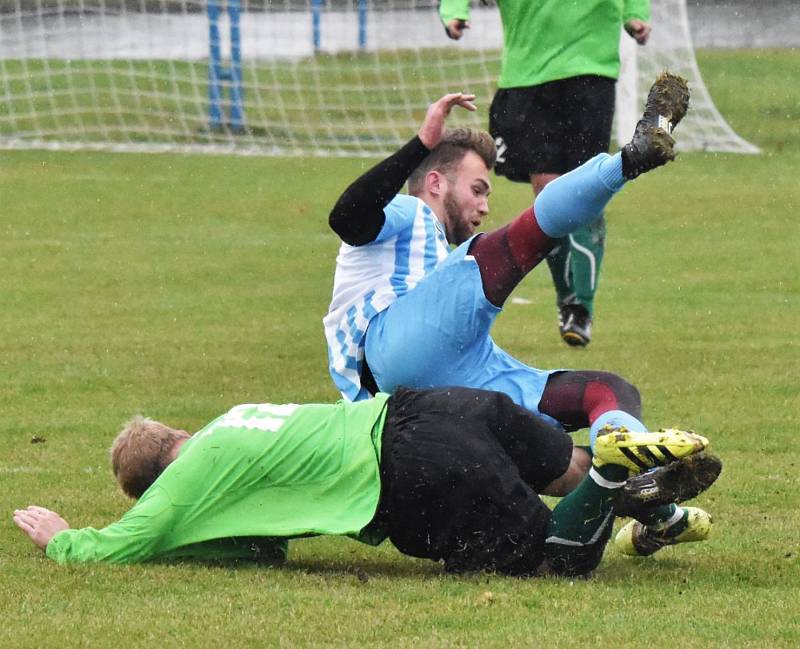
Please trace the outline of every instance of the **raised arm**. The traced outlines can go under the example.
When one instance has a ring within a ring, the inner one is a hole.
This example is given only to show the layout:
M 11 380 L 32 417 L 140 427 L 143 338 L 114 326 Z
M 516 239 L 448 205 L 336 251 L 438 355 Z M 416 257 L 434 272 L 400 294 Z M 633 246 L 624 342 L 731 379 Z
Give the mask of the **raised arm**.
M 429 152 L 417 135 L 416 136 L 397 152 L 366 172 L 350 185 L 342 194 L 331 211 L 329 218 L 329 225 L 344 242 L 354 246 L 363 245 L 375 240 L 383 227 L 385 220 L 384 208 L 401 189 L 412 171 L 422 162 Z
M 357 246 L 374 241 L 378 236 L 385 222 L 384 209 L 401 189 L 410 175 L 441 140 L 445 132 L 445 122 L 454 106 L 460 106 L 471 111 L 477 110 L 472 102 L 474 95 L 462 93 L 449 93 L 429 106 L 424 120 L 417 135 L 399 150 L 366 172 L 350 185 L 339 198 L 329 216 L 329 225 L 346 244 Z

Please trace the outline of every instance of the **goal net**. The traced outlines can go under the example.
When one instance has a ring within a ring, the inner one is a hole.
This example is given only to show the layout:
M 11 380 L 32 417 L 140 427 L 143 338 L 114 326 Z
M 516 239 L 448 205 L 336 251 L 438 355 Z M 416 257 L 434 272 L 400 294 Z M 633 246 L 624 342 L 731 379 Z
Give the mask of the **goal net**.
M 131 151 L 191 151 L 268 155 L 378 156 L 392 152 L 415 132 L 429 103 L 448 91 L 466 89 L 479 95 L 480 112 L 453 116 L 456 124 L 484 127 L 500 64 L 502 32 L 497 8 L 473 6 L 472 28 L 460 42 L 447 40 L 433 0 L 0 0 L 0 148 L 96 149 Z M 625 47 L 623 72 L 618 89 L 618 133 L 629 135 L 650 84 L 660 70 L 669 69 L 688 78 L 693 92 L 692 109 L 681 128 L 679 144 L 684 150 L 758 151 L 734 133 L 713 105 L 696 65 L 683 0 L 653 1 L 653 39 L 645 48 Z

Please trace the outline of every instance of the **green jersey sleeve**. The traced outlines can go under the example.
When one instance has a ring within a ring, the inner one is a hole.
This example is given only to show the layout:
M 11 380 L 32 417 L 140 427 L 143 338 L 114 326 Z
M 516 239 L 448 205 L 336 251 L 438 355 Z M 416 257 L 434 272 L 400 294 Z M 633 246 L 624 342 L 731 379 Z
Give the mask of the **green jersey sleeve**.
M 288 556 L 288 539 L 257 537 L 238 537 L 215 539 L 183 546 L 162 552 L 158 550 L 160 539 L 171 521 L 170 508 L 158 503 L 159 498 L 154 496 L 151 503 L 138 504 L 119 521 L 101 530 L 86 528 L 79 530 L 67 530 L 56 535 L 47 546 L 46 555 L 61 564 L 83 562 L 133 563 L 150 560 L 178 560 L 182 559 L 208 561 L 246 560 L 274 564 L 284 563 Z
M 629 20 L 638 19 L 647 22 L 650 20 L 650 0 L 627 0 L 624 2 L 623 17 L 623 23 L 627 23 Z
M 497 0 L 503 31 L 503 52 L 498 88 L 522 88 L 583 75 L 596 75 L 616 79 L 620 73 L 619 44 L 622 24 L 634 18 L 646 21 L 650 20 L 650 0 L 585 0 L 566 2 L 562 0 Z M 440 18 L 445 25 L 453 19 L 470 20 L 470 4 L 468 0 L 441 0 L 439 8 Z
M 70 529 L 56 534 L 47 545 L 46 552 L 47 556 L 61 564 L 80 562 L 89 562 L 132 563 L 150 559 L 159 553 L 161 540 L 167 535 L 177 511 L 172 505 L 164 491 L 154 486 L 118 521 L 100 530 L 94 528 Z
M 470 20 L 469 0 L 442 0 L 439 7 L 439 12 L 442 23 L 446 25 L 452 20 L 456 19 L 465 20 Z

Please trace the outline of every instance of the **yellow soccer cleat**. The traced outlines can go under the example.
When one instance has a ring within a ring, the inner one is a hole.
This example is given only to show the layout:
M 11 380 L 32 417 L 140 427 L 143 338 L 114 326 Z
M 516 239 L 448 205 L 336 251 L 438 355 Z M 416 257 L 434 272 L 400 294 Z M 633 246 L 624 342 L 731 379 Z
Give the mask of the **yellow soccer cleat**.
M 593 450 L 594 454 L 593 462 L 596 467 L 611 464 L 623 466 L 636 473 L 658 466 L 662 466 L 703 450 L 709 445 L 708 439 L 695 433 L 673 429 L 668 429 L 655 432 L 633 432 L 623 428 L 609 428 L 609 432 L 602 432 L 597 436 Z
M 686 507 L 682 510 L 688 515 L 687 526 L 681 532 L 674 536 L 669 536 L 669 528 L 660 531 L 652 526 L 646 526 L 636 520 L 632 520 L 619 531 L 615 538 L 615 545 L 623 554 L 631 556 L 649 556 L 666 546 L 689 542 L 703 541 L 707 539 L 710 534 L 713 524 L 711 516 L 702 509 L 694 507 Z

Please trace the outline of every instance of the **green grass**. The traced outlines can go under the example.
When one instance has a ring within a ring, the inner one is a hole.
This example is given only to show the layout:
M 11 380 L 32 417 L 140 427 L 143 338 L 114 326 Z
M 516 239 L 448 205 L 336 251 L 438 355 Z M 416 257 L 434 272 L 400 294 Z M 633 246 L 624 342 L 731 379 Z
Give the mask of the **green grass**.
M 557 340 L 552 292 L 546 271 L 538 270 L 516 292 L 534 305 L 509 305 L 494 330 L 497 341 L 512 353 L 540 367 L 592 367 L 616 371 L 634 381 L 644 394 L 646 418 L 651 425 L 686 425 L 709 435 L 727 466 L 717 485 L 697 501 L 715 515 L 716 533 L 706 544 L 668 549 L 650 560 L 629 560 L 610 548 L 596 578 L 585 582 L 444 576 L 437 565 L 403 557 L 387 544 L 375 550 L 344 539 L 313 539 L 294 543 L 287 568 L 180 565 L 60 567 L 47 560 L 11 525 L 11 510 L 34 502 L 57 509 L 75 526 L 101 526 L 127 509 L 107 469 L 106 447 L 122 421 L 138 411 L 191 430 L 238 402 L 331 400 L 337 397 L 327 376 L 321 318 L 327 308 L 337 241 L 327 229 L 326 213 L 342 188 L 369 163 L 359 160 L 232 158 L 19 152 L 0 152 L 0 510 L 0 648 L 60 646 L 261 647 L 329 646 L 514 647 L 518 646 L 793 647 L 800 645 L 800 556 L 798 495 L 799 255 L 800 102 L 786 79 L 800 64 L 798 52 L 708 52 L 701 55 L 701 69 L 719 108 L 739 133 L 765 149 L 762 156 L 691 154 L 628 187 L 609 208 L 608 250 L 597 307 L 595 340 L 585 352 L 568 349 Z M 489 229 L 502 223 L 529 201 L 528 188 L 496 180 Z

